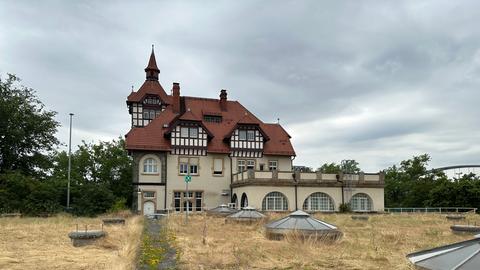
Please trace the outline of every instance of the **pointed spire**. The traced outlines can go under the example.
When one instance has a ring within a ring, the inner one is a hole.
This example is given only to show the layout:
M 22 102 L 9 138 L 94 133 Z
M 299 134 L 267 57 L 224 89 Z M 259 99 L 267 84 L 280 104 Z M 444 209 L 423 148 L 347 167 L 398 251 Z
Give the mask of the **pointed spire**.
M 148 64 L 146 68 L 145 69 L 146 75 L 146 79 L 149 80 L 158 80 L 158 76 L 160 72 L 160 71 L 157 66 L 154 51 L 154 46 L 152 43 L 152 50 Z

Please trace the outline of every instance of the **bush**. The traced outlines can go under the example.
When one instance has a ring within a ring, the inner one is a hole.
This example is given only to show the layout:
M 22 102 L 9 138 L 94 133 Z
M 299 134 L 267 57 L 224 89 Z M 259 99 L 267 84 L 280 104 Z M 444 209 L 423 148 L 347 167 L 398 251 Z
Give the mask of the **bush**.
M 41 181 L 30 176 L 26 176 L 19 172 L 8 172 L 10 173 L 0 174 L 0 212 L 3 213 L 19 212 L 28 215 L 37 215 L 41 213 L 45 213 L 52 214 L 61 211 L 61 196 L 62 190 L 57 181 L 45 180 Z
M 128 207 L 126 205 L 127 201 L 126 198 L 121 198 L 116 200 L 112 206 L 109 211 L 110 212 L 117 212 L 125 210 L 128 210 Z
M 342 213 L 351 212 L 351 209 L 349 204 L 347 203 L 341 203 L 339 206 L 339 211 Z
M 72 212 L 74 215 L 85 216 L 95 216 L 106 212 L 111 209 L 115 202 L 115 198 L 112 191 L 102 184 L 92 183 L 88 183 L 88 182 L 81 185 L 73 186 L 71 190 L 71 200 Z

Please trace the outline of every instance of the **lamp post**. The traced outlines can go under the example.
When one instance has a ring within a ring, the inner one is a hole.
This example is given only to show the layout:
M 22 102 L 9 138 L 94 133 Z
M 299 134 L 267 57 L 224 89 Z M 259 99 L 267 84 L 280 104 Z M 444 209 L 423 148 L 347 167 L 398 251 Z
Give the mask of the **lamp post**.
M 71 173 L 71 143 L 72 125 L 72 118 L 74 114 L 73 113 L 69 113 L 70 117 L 70 122 L 69 137 L 69 141 L 68 160 L 68 175 L 67 194 L 67 211 L 71 210 L 70 209 L 70 191 Z

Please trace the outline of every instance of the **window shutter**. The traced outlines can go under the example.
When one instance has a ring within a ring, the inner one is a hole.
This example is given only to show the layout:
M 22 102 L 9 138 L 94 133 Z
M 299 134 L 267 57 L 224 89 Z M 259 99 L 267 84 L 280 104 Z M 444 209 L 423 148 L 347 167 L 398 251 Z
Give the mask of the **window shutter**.
M 221 159 L 214 159 L 214 172 L 222 172 L 223 170 L 223 160 Z

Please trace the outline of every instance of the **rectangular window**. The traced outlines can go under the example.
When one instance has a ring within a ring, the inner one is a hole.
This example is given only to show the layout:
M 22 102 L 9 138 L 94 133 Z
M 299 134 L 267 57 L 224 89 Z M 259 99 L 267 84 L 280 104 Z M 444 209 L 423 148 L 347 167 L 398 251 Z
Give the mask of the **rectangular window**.
M 194 175 L 198 175 L 199 173 L 199 166 L 198 168 L 199 159 L 197 158 L 180 158 L 179 161 L 179 174 L 182 175 L 188 175 L 186 174 Z
M 253 130 L 248 130 L 247 133 L 247 140 L 250 141 L 254 141 L 255 139 L 255 131 Z
M 160 112 L 156 110 L 150 109 L 144 109 L 143 112 L 143 118 L 147 120 L 151 120 L 155 119 L 155 117 L 159 115 Z
M 189 131 L 190 131 L 189 136 L 191 138 L 197 138 L 198 136 L 198 128 L 196 127 L 194 128 L 190 128 Z
M 278 162 L 276 161 L 269 161 L 269 171 L 273 171 L 278 169 Z
M 197 158 L 189 158 L 190 172 L 191 175 L 198 175 L 199 171 L 198 173 L 198 167 L 199 159 Z
M 264 170 L 265 166 L 265 164 L 259 164 L 259 170 L 262 171 Z
M 250 169 L 254 170 L 255 168 L 255 160 L 247 160 L 247 167 L 246 165 L 247 170 Z
M 205 122 L 216 123 L 221 123 L 222 121 L 222 116 L 208 115 L 204 115 L 204 118 Z
M 213 170 L 213 174 L 216 175 L 222 175 L 223 173 L 223 159 L 214 159 Z
M 189 136 L 189 128 L 187 127 L 181 127 L 180 132 L 181 130 L 180 135 L 181 137 L 186 138 Z
M 180 163 L 180 174 L 188 174 L 188 163 Z
M 242 141 L 246 140 L 247 136 L 246 134 L 247 134 L 246 130 L 239 130 L 239 140 L 244 140 Z
M 195 192 L 195 211 L 202 211 L 202 192 Z
M 180 211 L 181 207 L 181 193 L 179 192 L 174 192 L 174 205 L 175 211 Z
M 238 168 L 238 172 L 242 172 L 246 170 L 246 167 L 245 160 L 238 160 L 237 162 Z
M 144 191 L 143 194 L 144 198 L 154 198 L 155 196 L 155 192 L 153 191 Z

